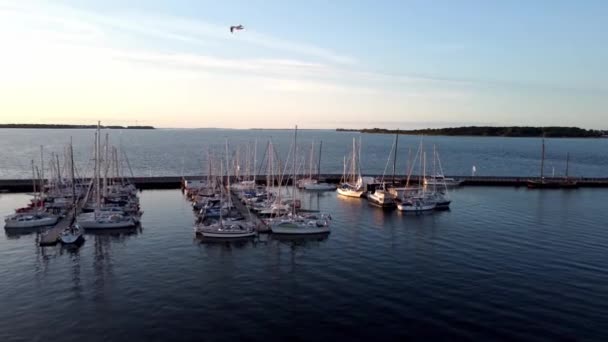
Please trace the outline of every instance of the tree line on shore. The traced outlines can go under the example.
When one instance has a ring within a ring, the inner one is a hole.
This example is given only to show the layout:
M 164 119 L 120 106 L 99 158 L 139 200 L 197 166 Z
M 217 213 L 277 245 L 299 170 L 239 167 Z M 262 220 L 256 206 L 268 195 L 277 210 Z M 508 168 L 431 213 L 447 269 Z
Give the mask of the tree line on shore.
M 59 124 L 0 124 L 0 128 L 19 128 L 42 129 L 92 129 L 97 128 L 97 125 L 81 125 Z M 111 126 L 100 126 L 101 128 L 106 129 L 156 129 L 152 126 L 121 126 L 113 125 Z
M 590 130 L 577 127 L 561 127 L 557 126 L 543 127 L 515 126 L 502 127 L 484 126 L 467 126 L 465 127 L 437 128 L 433 128 L 410 130 L 386 129 L 381 128 L 359 129 L 347 129 L 339 128 L 335 131 L 352 131 L 364 133 L 383 134 L 400 134 L 423 135 L 467 136 L 489 136 L 512 137 L 565 137 L 596 138 L 608 135 L 608 131 L 594 130 Z

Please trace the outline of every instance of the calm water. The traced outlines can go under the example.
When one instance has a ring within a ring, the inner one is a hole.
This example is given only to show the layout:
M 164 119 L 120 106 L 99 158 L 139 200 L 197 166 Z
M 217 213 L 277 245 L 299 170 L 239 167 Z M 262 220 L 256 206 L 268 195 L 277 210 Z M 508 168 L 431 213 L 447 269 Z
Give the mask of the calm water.
M 144 176 L 190 175 L 201 174 L 207 167 L 203 166 L 207 147 L 223 153 L 224 140 L 228 138 L 231 147 L 252 144 L 258 138 L 258 157 L 260 161 L 270 137 L 285 159 L 293 138 L 293 131 L 283 130 L 224 130 L 204 129 L 182 130 L 160 129 L 142 131 L 134 130 L 109 130 L 112 142 L 122 145 L 127 152 L 135 175 Z M 471 175 L 472 165 L 476 165 L 477 175 L 496 176 L 535 176 L 539 174 L 541 142 L 536 138 L 464 137 L 424 137 L 430 161 L 432 154 L 432 145 L 436 145 L 440 153 L 445 173 L 452 175 Z M 62 152 L 72 135 L 75 145 L 76 161 L 82 170 L 90 170 L 93 147 L 93 130 L 56 130 L 0 129 L 0 178 L 31 178 L 31 159 L 40 160 L 39 146 L 44 144 L 47 157 L 53 152 Z M 589 177 L 608 177 L 608 139 L 547 139 L 546 174 L 564 174 L 566 155 L 569 151 L 571 158 L 570 175 Z M 343 169 L 343 157 L 351 152 L 352 138 L 361 134 L 327 130 L 299 130 L 299 148 L 307 154 L 312 140 L 323 141 L 322 173 L 341 173 Z M 362 173 L 382 174 L 386 167 L 394 137 L 390 135 L 363 134 L 362 139 Z M 413 136 L 400 136 L 397 171 L 405 174 L 409 148 L 415 153 L 421 138 Z M 393 173 L 391 164 L 388 172 Z
M 253 340 L 295 339 L 304 340 L 380 340 L 412 337 L 490 340 L 553 340 L 564 338 L 604 341 L 608 339 L 608 239 L 605 189 L 582 189 L 574 191 L 531 191 L 521 188 L 464 188 L 455 192 L 452 211 L 422 216 L 407 216 L 394 212 L 383 212 L 360 200 L 344 200 L 331 193 L 303 197 L 303 202 L 308 208 L 325 207 L 334 217 L 332 232 L 327 238 L 280 240 L 265 235 L 251 242 L 205 244 L 193 238 L 191 210 L 179 191 L 142 191 L 143 228 L 130 234 L 87 235 L 85 244 L 77 252 L 58 247 L 36 248 L 37 235 L 0 235 L 0 341 L 80 341 L 139 340 L 157 341 L 180 340 L 234 340 L 248 336 Z M 5 214 L 26 201 L 26 194 L 0 194 L 0 213 Z

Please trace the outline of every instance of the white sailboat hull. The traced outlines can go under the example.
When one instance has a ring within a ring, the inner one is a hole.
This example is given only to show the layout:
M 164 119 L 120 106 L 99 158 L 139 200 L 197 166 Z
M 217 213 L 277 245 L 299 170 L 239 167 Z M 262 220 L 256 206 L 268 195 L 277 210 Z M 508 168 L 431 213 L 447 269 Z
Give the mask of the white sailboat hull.
M 112 229 L 129 228 L 135 226 L 135 222 L 132 220 L 124 220 L 126 221 L 110 222 L 87 221 L 80 221 L 78 222 L 81 227 L 85 229 Z
M 5 228 L 30 228 L 50 226 L 56 224 L 59 218 L 55 216 L 48 216 L 37 219 L 25 220 L 20 220 L 9 218 L 5 219 Z
M 117 220 L 113 220 L 105 218 L 97 218 L 99 219 L 91 218 L 82 219 L 78 218 L 77 221 L 79 226 L 84 229 L 114 229 L 127 228 L 134 227 L 136 224 L 134 220 L 130 218 L 128 219 Z
M 341 188 L 337 188 L 337 190 L 338 194 L 343 196 L 350 197 L 360 198 L 363 196 L 364 192 L 363 190 L 356 190 Z
M 409 212 L 414 212 L 431 211 L 435 209 L 436 205 L 433 203 L 434 204 L 414 205 L 406 205 L 401 203 L 397 205 L 397 209 L 400 211 Z
M 206 231 L 205 232 L 204 230 L 199 233 L 204 237 L 213 238 L 239 238 L 252 237 L 256 235 L 256 231 L 246 232 L 234 232 Z

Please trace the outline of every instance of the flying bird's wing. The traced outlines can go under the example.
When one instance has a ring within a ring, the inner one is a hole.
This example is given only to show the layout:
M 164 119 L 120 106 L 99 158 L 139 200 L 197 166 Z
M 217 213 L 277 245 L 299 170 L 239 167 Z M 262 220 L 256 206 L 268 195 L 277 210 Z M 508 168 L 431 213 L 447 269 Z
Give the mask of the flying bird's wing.
M 230 31 L 232 34 L 235 28 L 235 26 L 230 26 Z

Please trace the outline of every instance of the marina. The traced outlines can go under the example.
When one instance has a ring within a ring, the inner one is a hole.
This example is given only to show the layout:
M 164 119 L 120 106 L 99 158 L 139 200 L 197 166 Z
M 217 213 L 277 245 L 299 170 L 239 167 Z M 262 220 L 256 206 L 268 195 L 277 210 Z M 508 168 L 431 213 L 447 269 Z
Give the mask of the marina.
M 352 139 L 341 148 L 342 173 L 320 173 L 321 159 L 314 144 L 298 146 L 295 129 L 290 140 L 237 144 L 228 139 L 214 145 L 198 146 L 199 168 L 189 175 L 137 176 L 127 155 L 131 152 L 100 131 L 95 134 L 93 147 L 80 162 L 72 162 L 72 144 L 31 163 L 33 179 L 0 179 L 0 212 L 32 221 L 57 220 L 54 224 L 31 229 L 6 229 L 0 240 L 0 256 L 9 263 L 0 272 L 8 288 L 16 288 L 22 271 L 29 281 L 3 303 L 14 309 L 25 303 L 48 321 L 49 298 L 60 298 L 70 308 L 48 322 L 59 325 L 59 333 L 69 333 L 56 321 L 75 314 L 84 317 L 69 332 L 81 337 L 101 327 L 90 315 L 110 320 L 110 330 L 97 331 L 103 340 L 129 337 L 146 338 L 149 325 L 162 323 L 192 337 L 210 334 L 228 339 L 255 333 L 262 338 L 293 336 L 289 316 L 301 316 L 299 336 L 311 338 L 339 338 L 328 329 L 315 331 L 319 316 L 329 314 L 328 323 L 347 327 L 349 338 L 390 339 L 418 336 L 421 329 L 431 338 L 442 336 L 470 339 L 492 338 L 499 334 L 515 339 L 571 336 L 595 338 L 602 334 L 581 328 L 596 322 L 608 305 L 596 287 L 608 282 L 602 267 L 608 236 L 602 227 L 605 214 L 601 207 L 608 178 L 566 177 L 577 182 L 577 188 L 532 189 L 529 182 L 563 182 L 565 176 L 552 172 L 518 177 L 477 175 L 452 175 L 440 165 L 451 158 L 449 154 L 440 161 L 434 145 L 431 152 L 403 150 L 396 156 L 397 140 L 382 147 L 377 153 L 391 156 L 380 174 L 366 162 L 365 144 Z M 15 333 L 10 313 L 0 310 L 0 339 Z M 590 295 L 595 298 L 594 307 L 586 306 L 585 314 L 571 314 L 563 308 L 584 303 Z M 455 319 L 478 325 L 480 329 L 461 329 L 451 323 Z M 528 319 L 501 323 L 517 315 L 527 315 Z M 596 212 L 595 218 L 581 218 L 579 212 Z M 35 339 L 35 335 L 19 327 L 19 333 Z M 100 313 L 98 301 L 112 306 Z M 236 317 L 247 325 L 228 324 Z M 171 339 L 164 328 L 157 337 Z M 328 151 L 335 145 L 326 141 L 323 145 Z M 535 321 L 535 329 L 529 329 L 528 321 Z M 116 318 L 131 322 L 123 326 Z M 176 300 L 180 309 L 170 309 Z M 448 314 L 456 306 L 458 315 Z M 276 324 L 276 317 L 288 317 Z M 350 317 L 346 322 L 335 317 Z

